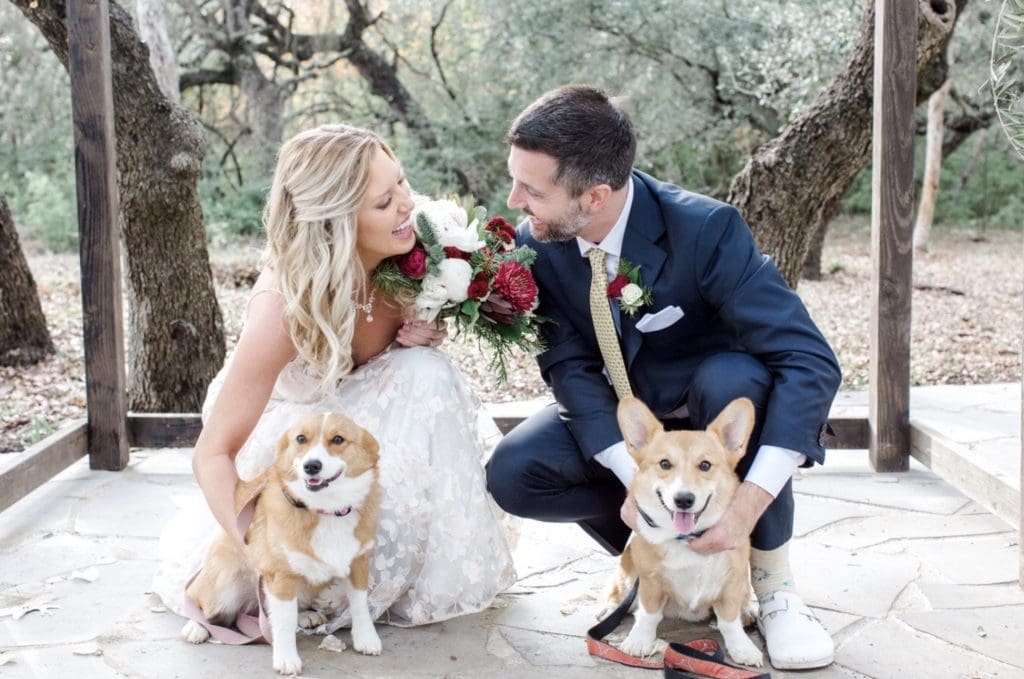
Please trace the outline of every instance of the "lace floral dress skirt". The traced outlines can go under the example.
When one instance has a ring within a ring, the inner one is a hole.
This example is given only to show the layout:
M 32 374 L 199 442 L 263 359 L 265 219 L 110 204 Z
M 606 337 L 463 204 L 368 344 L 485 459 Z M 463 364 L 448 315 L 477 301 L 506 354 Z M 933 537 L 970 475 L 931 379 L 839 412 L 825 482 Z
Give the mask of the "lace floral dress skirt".
M 482 462 L 501 436 L 464 380 L 441 351 L 425 347 L 402 348 L 395 346 L 375 357 L 342 380 L 333 394 L 312 399 L 318 379 L 298 361 L 289 364 L 279 377 L 267 409 L 235 460 L 240 478 L 252 478 L 272 463 L 276 442 L 286 429 L 309 412 L 341 411 L 374 435 L 380 444 L 381 505 L 371 567 L 369 602 L 372 617 L 394 625 L 420 625 L 482 610 L 515 579 L 502 513 L 486 491 Z M 171 609 L 181 614 L 185 582 L 197 570 L 210 540 L 218 529 L 202 498 L 200 507 L 185 508 L 169 523 L 161 539 L 161 565 L 154 581 L 154 590 Z M 340 588 L 325 591 L 315 605 L 331 619 L 315 632 L 326 633 L 351 623 Z M 204 408 L 204 421 L 222 384 L 224 369 L 211 385 Z

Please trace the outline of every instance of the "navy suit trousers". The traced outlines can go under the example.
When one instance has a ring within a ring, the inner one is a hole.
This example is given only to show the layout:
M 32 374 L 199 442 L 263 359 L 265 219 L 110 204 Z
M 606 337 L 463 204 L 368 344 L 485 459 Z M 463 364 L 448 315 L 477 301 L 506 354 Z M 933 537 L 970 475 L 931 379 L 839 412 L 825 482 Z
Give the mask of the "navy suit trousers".
M 596 461 L 584 458 L 574 438 L 553 403 L 530 417 L 508 434 L 498 446 L 486 467 L 488 488 L 501 508 L 514 515 L 545 521 L 576 522 L 607 551 L 617 555 L 624 547 L 631 531 L 620 520 L 619 512 L 625 498 L 625 489 L 615 475 Z M 688 418 L 663 420 L 666 429 L 704 429 L 730 401 L 741 396 L 750 397 L 756 408 L 756 421 L 746 453 L 736 470 L 744 478 L 758 449 L 765 411 L 772 387 L 772 376 L 763 364 L 749 354 L 726 352 L 707 358 L 696 371 L 687 393 Z M 781 546 L 792 537 L 794 506 L 791 481 L 787 483 L 757 523 L 750 539 L 756 549 L 769 550 Z

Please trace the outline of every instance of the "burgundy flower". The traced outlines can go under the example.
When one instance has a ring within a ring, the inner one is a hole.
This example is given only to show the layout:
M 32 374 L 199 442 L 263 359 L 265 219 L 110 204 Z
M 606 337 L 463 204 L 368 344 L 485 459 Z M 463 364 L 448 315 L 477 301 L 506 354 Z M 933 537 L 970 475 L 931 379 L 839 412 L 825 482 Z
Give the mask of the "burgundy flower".
M 481 272 L 476 274 L 470 283 L 467 292 L 468 298 L 478 300 L 484 300 L 488 295 L 490 287 L 486 273 Z
M 418 242 L 411 251 L 395 258 L 396 265 L 401 273 L 410 278 L 418 280 L 425 276 L 427 269 L 427 252 Z
M 524 313 L 532 309 L 537 296 L 537 285 L 529 269 L 525 266 L 516 262 L 503 262 L 498 268 L 494 281 L 493 287 L 496 292 L 510 304 L 515 312 Z
M 451 259 L 460 259 L 468 261 L 472 258 L 472 253 L 465 252 L 458 248 L 453 246 L 446 246 L 444 249 L 445 257 Z
M 494 216 L 488 220 L 485 226 L 485 231 L 492 233 L 506 243 L 513 243 L 516 235 L 515 228 L 506 220 L 502 217 L 498 216 Z
M 609 298 L 616 299 L 621 296 L 623 288 L 630 283 L 629 278 L 619 273 L 608 285 L 607 291 L 607 295 Z

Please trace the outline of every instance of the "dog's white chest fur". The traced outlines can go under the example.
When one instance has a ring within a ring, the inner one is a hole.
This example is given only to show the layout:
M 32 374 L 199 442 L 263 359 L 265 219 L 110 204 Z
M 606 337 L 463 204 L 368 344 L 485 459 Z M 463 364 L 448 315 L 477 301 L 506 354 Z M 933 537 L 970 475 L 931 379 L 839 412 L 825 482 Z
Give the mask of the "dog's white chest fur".
M 673 597 L 677 604 L 695 613 L 707 608 L 721 593 L 729 566 L 725 554 L 700 555 L 684 544 L 666 546 L 664 563 L 665 573 L 673 589 Z
M 295 550 L 284 550 L 285 557 L 296 574 L 300 575 L 313 585 L 322 584 L 336 577 L 347 577 L 352 561 L 363 549 L 355 535 L 357 517 L 353 515 L 343 517 L 324 516 L 310 537 L 310 548 L 316 558 Z

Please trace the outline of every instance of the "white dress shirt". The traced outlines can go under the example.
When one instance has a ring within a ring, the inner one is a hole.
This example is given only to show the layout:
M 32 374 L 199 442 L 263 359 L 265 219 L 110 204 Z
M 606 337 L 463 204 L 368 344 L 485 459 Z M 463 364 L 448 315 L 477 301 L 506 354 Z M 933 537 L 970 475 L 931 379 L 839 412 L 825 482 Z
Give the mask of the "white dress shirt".
M 801 464 L 806 460 L 806 456 L 795 451 L 771 445 L 763 445 L 759 449 L 745 479 L 757 485 L 775 497 Z M 599 244 L 591 243 L 579 237 L 575 238 L 581 254 L 584 258 L 592 247 L 598 247 L 606 252 L 605 260 L 609 281 L 616 277 L 627 224 L 633 201 L 633 182 L 629 180 L 626 199 L 620 215 L 610 231 Z M 636 464 L 623 442 L 619 442 L 596 454 L 593 458 L 614 473 L 627 488 L 636 470 Z M 619 330 L 618 307 L 612 304 L 613 317 Z M 672 416 L 684 417 L 688 414 L 685 405 Z

